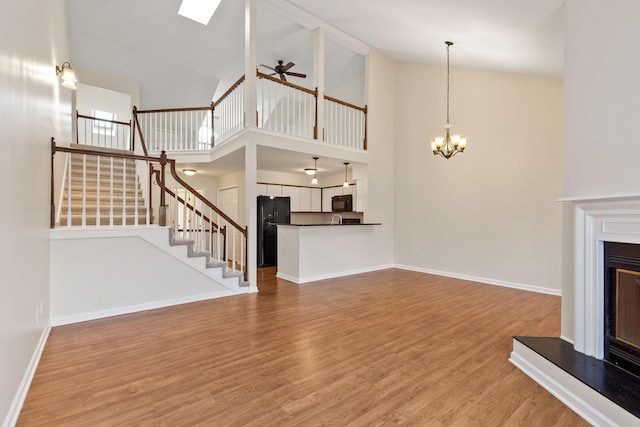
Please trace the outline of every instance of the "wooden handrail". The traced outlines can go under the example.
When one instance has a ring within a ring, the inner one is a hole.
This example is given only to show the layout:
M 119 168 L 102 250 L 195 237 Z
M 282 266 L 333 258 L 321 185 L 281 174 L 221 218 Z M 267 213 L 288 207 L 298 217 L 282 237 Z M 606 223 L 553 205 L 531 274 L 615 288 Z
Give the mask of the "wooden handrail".
M 280 79 L 261 72 L 257 70 L 257 76 L 274 82 L 282 85 L 286 86 L 317 96 L 317 90 L 312 90 Z
M 82 118 L 94 120 L 111 123 L 123 125 L 127 126 L 131 126 L 131 122 L 124 122 L 106 119 L 99 118 L 91 116 L 83 115 L 76 112 L 77 114 L 76 113 L 77 118 Z
M 366 112 L 367 107 L 360 107 L 356 105 L 349 103 L 327 95 L 324 95 L 324 99 L 328 100 L 333 102 L 344 106 L 362 111 L 363 113 L 367 113 Z
M 218 105 L 228 96 L 245 80 L 245 75 L 242 75 L 222 96 L 216 101 L 212 104 L 212 109 L 213 109 Z
M 247 236 L 245 228 L 244 229 L 232 219 L 214 205 L 207 199 L 199 193 L 192 187 L 179 177 L 176 170 L 175 166 L 176 162 L 174 159 L 170 159 L 166 158 L 166 154 L 161 154 L 161 159 L 164 155 L 166 162 L 170 164 L 170 171 L 173 178 L 181 185 L 187 190 L 189 190 L 193 195 L 219 215 L 235 228 L 239 231 L 241 231 L 245 237 Z
M 144 156 L 132 154 L 127 154 L 124 152 L 112 152 L 97 150 L 90 150 L 81 148 L 60 146 L 55 146 L 53 150 L 53 154 L 58 151 L 63 152 L 78 154 L 82 154 L 98 156 L 121 158 L 154 162 L 161 162 L 161 158 L 157 157 Z
M 186 206 L 190 210 L 194 212 L 197 216 L 201 216 L 204 220 L 214 226 L 216 230 L 220 229 L 218 225 L 205 215 L 203 213 L 196 209 L 190 204 L 184 200 L 179 196 L 178 196 L 172 191 L 168 188 L 166 186 L 163 190 L 173 198 L 177 198 L 178 201 Z M 156 182 L 160 187 L 160 170 L 152 169 L 152 174 L 156 177 Z
M 206 111 L 211 110 L 211 106 L 208 106 L 204 107 L 193 107 L 175 108 L 165 109 L 143 110 L 137 110 L 137 113 L 141 114 L 150 113 L 176 112 L 193 111 Z

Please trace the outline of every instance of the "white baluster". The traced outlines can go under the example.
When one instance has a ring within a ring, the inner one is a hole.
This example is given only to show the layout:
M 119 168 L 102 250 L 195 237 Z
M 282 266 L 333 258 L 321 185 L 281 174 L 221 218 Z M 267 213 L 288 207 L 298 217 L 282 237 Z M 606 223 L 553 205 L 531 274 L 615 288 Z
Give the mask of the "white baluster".
M 100 207 L 101 209 L 100 203 L 101 181 L 101 158 L 98 154 L 96 157 L 97 168 L 96 177 L 97 181 L 96 188 L 96 227 L 100 227 Z
M 122 167 L 122 226 L 126 225 L 126 160 L 127 159 L 123 158 Z
M 71 177 L 72 161 L 72 156 L 71 153 L 67 154 L 68 165 L 67 172 L 67 183 L 68 181 L 67 188 L 67 227 L 71 227 L 71 218 L 72 214 L 71 207 L 71 203 L 72 181 Z
M 82 155 L 83 162 L 82 169 L 83 173 L 82 184 L 82 226 L 86 228 L 86 154 Z
M 135 170 L 134 179 L 133 177 L 134 187 L 134 224 L 137 228 L 138 224 L 138 178 L 139 174 L 138 161 L 134 160 Z
M 113 209 L 114 203 L 114 181 L 113 177 L 114 173 L 113 168 L 114 158 L 110 156 L 110 200 L 109 207 L 110 205 L 109 223 L 110 227 L 113 227 L 114 223 L 114 213 Z

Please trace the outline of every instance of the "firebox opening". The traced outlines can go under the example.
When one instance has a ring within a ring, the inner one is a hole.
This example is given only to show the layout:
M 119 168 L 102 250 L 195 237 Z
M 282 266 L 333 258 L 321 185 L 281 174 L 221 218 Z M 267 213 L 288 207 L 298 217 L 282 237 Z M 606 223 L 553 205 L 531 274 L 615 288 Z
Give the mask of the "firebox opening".
M 605 294 L 604 305 L 605 323 L 604 356 L 606 360 L 640 377 L 640 245 L 624 243 L 605 242 L 604 248 Z

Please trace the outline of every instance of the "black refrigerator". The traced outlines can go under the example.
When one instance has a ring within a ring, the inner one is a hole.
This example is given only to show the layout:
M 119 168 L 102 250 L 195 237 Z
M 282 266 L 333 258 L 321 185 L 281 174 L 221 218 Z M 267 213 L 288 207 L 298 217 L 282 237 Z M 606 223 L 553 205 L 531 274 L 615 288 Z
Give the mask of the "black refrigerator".
M 257 258 L 257 263 L 258 267 L 277 266 L 277 224 L 290 224 L 290 197 L 283 197 L 258 196 L 257 205 Z

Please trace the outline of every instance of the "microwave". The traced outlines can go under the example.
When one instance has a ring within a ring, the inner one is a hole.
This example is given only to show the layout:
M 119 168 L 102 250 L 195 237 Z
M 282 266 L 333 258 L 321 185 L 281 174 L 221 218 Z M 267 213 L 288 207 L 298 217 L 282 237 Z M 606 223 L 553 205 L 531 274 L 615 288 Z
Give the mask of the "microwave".
M 332 212 L 349 212 L 353 211 L 353 200 L 352 195 L 340 195 L 332 197 Z

